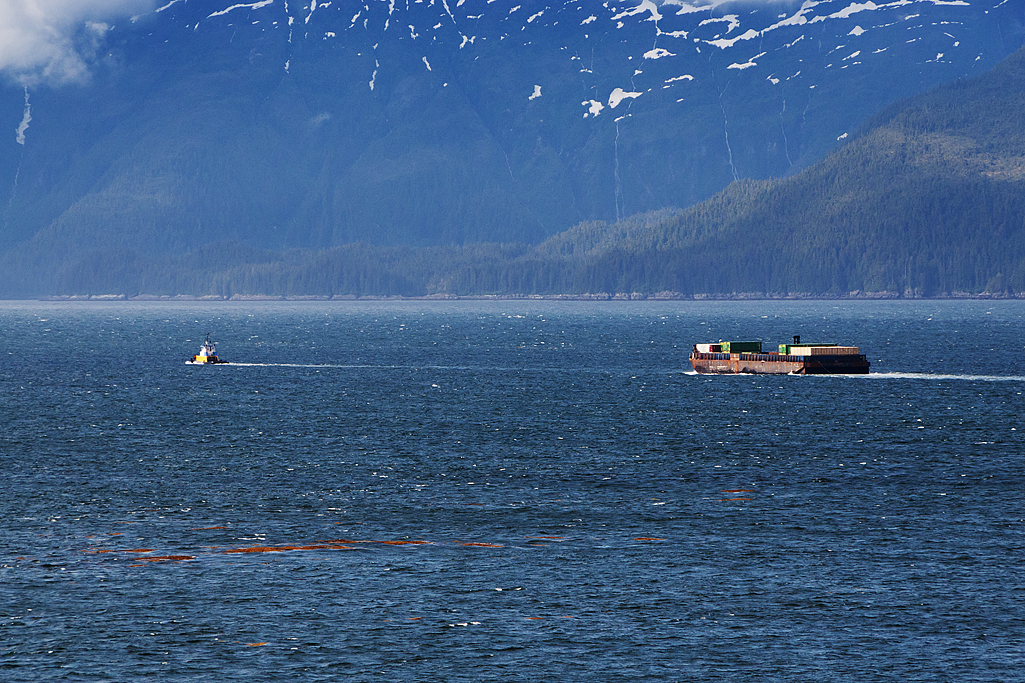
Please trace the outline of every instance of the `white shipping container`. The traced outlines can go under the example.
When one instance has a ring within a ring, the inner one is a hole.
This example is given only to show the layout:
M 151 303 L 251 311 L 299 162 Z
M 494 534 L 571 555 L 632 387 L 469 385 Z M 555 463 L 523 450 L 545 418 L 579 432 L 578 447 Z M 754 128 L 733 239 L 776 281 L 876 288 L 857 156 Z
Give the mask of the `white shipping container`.
M 790 355 L 801 356 L 836 355 L 859 355 L 859 347 L 853 346 L 811 346 L 809 347 L 791 347 L 790 351 Z

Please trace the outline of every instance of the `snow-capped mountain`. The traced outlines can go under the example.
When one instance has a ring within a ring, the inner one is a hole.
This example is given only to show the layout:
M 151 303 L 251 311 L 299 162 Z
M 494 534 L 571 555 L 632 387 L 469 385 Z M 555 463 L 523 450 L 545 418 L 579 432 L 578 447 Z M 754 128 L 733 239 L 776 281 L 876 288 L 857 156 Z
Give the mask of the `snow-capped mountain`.
M 232 240 L 270 248 L 321 247 L 358 241 L 413 245 L 497 241 L 538 241 L 581 221 L 622 217 L 654 208 L 693 205 L 737 179 L 788 175 L 821 158 L 883 105 L 939 84 L 983 72 L 1023 44 L 1023 0 L 808 0 L 800 2 L 469 0 L 258 0 L 167 0 L 135 15 L 78 31 L 69 44 L 89 73 L 57 82 L 43 65 L 7 69 L 0 95 L 0 188 L 8 188 L 0 249 L 47 261 L 114 246 L 149 253 L 183 251 L 211 241 Z

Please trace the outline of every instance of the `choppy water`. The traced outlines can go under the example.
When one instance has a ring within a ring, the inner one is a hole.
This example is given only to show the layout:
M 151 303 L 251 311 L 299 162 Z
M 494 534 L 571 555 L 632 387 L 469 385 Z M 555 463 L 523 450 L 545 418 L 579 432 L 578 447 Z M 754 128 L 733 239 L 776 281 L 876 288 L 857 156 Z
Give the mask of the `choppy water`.
M 0 679 L 14 681 L 544 680 L 549 681 L 701 680 L 756 681 L 1025 680 L 1023 421 L 1025 302 L 478 303 L 68 304 L 0 303 L 0 455 L 3 465 L 0 543 Z M 752 338 L 784 343 L 792 336 L 860 345 L 874 372 L 866 377 L 697 376 L 688 369 L 685 356 L 694 342 Z M 209 330 L 230 366 L 185 366 Z

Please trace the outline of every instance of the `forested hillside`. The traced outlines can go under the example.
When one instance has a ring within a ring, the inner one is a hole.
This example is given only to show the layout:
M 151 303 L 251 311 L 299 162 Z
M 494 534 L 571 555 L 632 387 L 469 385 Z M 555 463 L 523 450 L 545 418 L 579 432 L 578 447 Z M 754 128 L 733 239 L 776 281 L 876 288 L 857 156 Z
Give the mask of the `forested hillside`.
M 852 0 L 632 0 L 337 2 L 111 0 L 101 3 L 35 3 L 34 20 L 6 24 L 0 59 L 0 297 L 87 290 L 200 291 L 228 289 L 301 288 L 336 291 L 555 289 L 670 286 L 683 290 L 753 286 L 695 272 L 687 254 L 657 253 L 658 273 L 630 265 L 631 245 L 614 260 L 623 266 L 597 272 L 586 265 L 641 228 L 622 218 L 673 207 L 690 208 L 739 180 L 790 177 L 825 157 L 886 104 L 958 78 L 981 75 L 1025 43 L 1025 2 L 1007 0 L 867 2 Z M 578 224 L 592 235 L 590 245 L 571 256 L 551 250 L 563 237 L 540 249 L 476 246 L 483 243 L 537 244 Z M 78 15 L 80 5 L 133 8 L 134 15 Z M 819 287 L 816 282 L 767 276 L 757 287 Z
M 711 199 L 685 210 L 669 209 L 641 214 L 616 222 L 588 221 L 532 247 L 525 244 L 486 244 L 440 247 L 385 247 L 361 243 L 316 250 L 266 251 L 229 242 L 210 244 L 182 255 L 146 258 L 131 250 L 112 250 L 62 266 L 45 283 L 45 291 L 58 294 L 245 295 L 319 296 L 640 293 L 672 292 L 677 295 L 836 296 L 866 295 L 945 296 L 970 294 L 1013 295 L 1025 292 L 1025 50 L 1021 50 L 981 77 L 947 85 L 889 107 L 825 159 L 789 179 L 737 181 Z M 47 253 L 39 252 L 27 267 L 44 269 Z
M 684 292 L 845 293 L 883 290 L 926 296 L 968 292 L 1025 292 L 1025 52 L 1020 51 L 979 79 L 954 83 L 885 110 L 846 146 L 792 179 L 737 183 L 715 198 L 638 235 L 623 240 L 593 261 L 585 287 L 607 283 L 606 273 L 617 273 L 627 291 L 644 282 L 648 290 L 671 289 Z

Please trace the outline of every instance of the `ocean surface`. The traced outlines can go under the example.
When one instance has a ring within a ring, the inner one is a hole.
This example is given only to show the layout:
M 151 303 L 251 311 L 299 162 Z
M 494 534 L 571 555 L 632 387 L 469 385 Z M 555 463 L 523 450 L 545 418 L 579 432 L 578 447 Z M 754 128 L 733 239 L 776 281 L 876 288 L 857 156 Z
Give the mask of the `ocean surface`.
M 814 302 L 606 302 L 0 303 L 0 493 L 0 681 L 1025 681 L 1025 302 L 1003 301 Z M 873 364 L 870 376 L 697 376 L 686 355 L 695 342 L 760 339 L 772 347 L 795 336 L 858 345 Z M 230 366 L 186 366 L 208 332 Z

